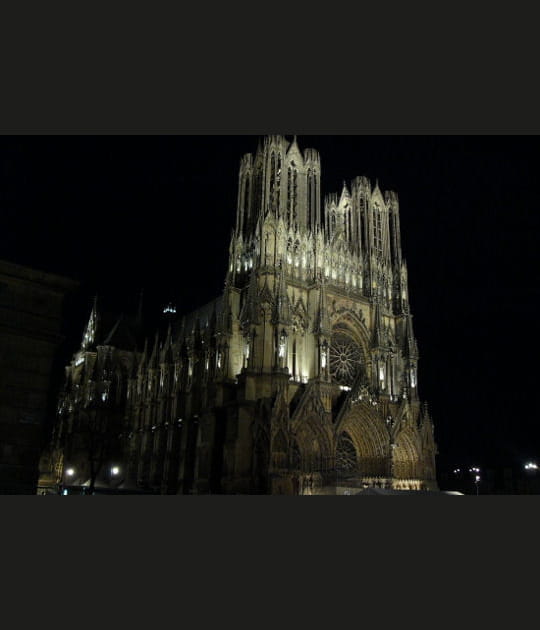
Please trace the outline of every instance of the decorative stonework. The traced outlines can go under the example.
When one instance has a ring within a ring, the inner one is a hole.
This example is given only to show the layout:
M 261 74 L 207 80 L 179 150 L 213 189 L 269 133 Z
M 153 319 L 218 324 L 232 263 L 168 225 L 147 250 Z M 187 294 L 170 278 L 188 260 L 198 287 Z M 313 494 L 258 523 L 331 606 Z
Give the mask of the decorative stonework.
M 330 348 L 330 370 L 333 380 L 340 385 L 351 387 L 362 366 L 362 353 L 360 347 L 356 344 L 352 338 L 340 332 L 335 332 L 332 336 Z

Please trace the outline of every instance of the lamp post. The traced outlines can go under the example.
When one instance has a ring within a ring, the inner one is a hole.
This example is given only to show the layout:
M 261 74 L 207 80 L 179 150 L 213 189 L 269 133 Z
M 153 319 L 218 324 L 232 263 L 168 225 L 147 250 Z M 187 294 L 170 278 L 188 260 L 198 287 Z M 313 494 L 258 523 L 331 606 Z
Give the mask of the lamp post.
M 109 468 L 109 487 L 112 488 L 117 489 L 122 480 L 122 471 L 121 467 L 117 464 L 112 463 Z
M 528 461 L 524 466 L 526 473 L 526 478 L 527 476 L 526 483 L 527 491 L 530 495 L 530 493 L 534 493 L 534 487 L 531 483 L 531 475 L 537 472 L 540 467 L 534 462 Z
M 70 485 L 67 482 L 72 480 L 75 475 L 75 470 L 73 467 L 69 467 L 64 470 L 62 479 L 62 483 L 60 489 L 60 494 L 64 496 L 69 494 L 68 490 L 65 486 Z
M 476 467 L 473 467 L 469 469 L 469 473 L 474 473 L 474 481 L 476 488 L 476 494 L 478 497 L 479 493 L 479 484 L 481 480 L 480 471 L 481 473 L 480 468 Z

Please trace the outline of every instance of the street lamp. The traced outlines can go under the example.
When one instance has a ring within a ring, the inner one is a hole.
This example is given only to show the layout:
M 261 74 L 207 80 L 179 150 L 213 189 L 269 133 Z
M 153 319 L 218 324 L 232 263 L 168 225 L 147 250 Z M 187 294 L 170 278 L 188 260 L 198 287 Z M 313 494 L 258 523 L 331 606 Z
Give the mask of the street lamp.
M 70 467 L 66 469 L 65 468 L 63 477 L 60 481 L 60 485 L 59 489 L 60 493 L 64 496 L 69 494 L 69 490 L 65 487 L 67 484 L 67 480 L 71 481 L 75 475 L 75 469 L 72 467 Z
M 536 472 L 540 467 L 534 462 L 529 461 L 524 465 L 524 469 L 527 471 L 526 476 L 526 482 L 527 492 L 530 493 L 533 491 L 531 487 L 531 479 L 536 477 Z
M 117 466 L 112 466 L 110 470 L 112 476 L 118 476 L 120 472 L 120 468 Z
M 473 467 L 469 469 L 470 474 L 471 473 L 475 473 L 475 481 L 474 481 L 476 488 L 476 493 L 478 497 L 479 491 L 479 484 L 481 480 L 480 474 L 480 468 L 476 467 Z

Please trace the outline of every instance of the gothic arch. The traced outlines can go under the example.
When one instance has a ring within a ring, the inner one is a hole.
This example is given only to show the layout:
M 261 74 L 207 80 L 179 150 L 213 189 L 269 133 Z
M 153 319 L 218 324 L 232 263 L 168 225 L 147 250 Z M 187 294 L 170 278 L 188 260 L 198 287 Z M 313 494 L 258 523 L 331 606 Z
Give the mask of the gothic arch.
M 332 329 L 339 328 L 347 329 L 347 333 L 352 336 L 355 341 L 362 349 L 365 358 L 369 361 L 370 353 L 369 349 L 370 345 L 369 334 L 365 324 L 359 315 L 349 308 L 334 308 L 330 313 L 330 318 Z
M 394 477 L 400 479 L 414 479 L 422 476 L 422 463 L 419 456 L 420 448 L 417 435 L 409 429 L 403 429 L 397 436 L 393 448 L 393 457 Z
M 370 410 L 367 403 L 362 403 L 352 408 L 337 428 L 337 443 L 341 438 L 343 433 L 348 434 L 356 449 L 358 456 L 359 473 L 364 476 L 387 476 L 390 451 L 390 440 L 387 430 L 378 416 Z
M 353 440 L 349 434 L 344 431 L 338 437 L 336 441 L 335 467 L 336 473 L 342 477 L 353 476 L 359 473 L 359 462 L 357 450 Z
M 310 415 L 297 421 L 297 426 L 295 432 L 295 438 L 301 458 L 302 468 L 311 471 L 330 468 L 332 457 L 333 459 L 333 441 L 331 433 L 328 427 L 322 424 L 320 416 Z

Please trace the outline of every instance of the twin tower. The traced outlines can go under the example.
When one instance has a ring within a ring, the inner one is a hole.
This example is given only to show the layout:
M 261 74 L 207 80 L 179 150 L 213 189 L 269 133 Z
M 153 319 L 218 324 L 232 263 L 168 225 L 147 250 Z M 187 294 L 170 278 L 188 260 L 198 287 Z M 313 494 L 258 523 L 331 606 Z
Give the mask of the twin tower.
M 179 319 L 161 341 L 156 337 L 152 351 L 114 347 L 111 334 L 93 332 L 93 342 L 80 349 L 67 371 L 67 384 L 62 399 L 63 414 L 72 415 L 63 433 L 66 446 L 56 443 L 65 465 L 84 470 L 84 449 L 73 447 L 77 424 L 74 414 L 89 418 L 98 411 L 122 427 L 122 437 L 111 456 L 124 472 L 124 486 L 168 493 L 351 494 L 369 486 L 414 490 L 435 489 L 435 444 L 430 414 L 418 395 L 418 353 L 408 298 L 407 267 L 402 257 L 398 198 L 394 192 L 383 192 L 364 177 L 357 177 L 338 194 L 321 195 L 321 161 L 315 149 L 300 149 L 296 140 L 276 135 L 267 137 L 254 153 L 241 158 L 236 219 L 230 245 L 224 292 L 211 303 Z M 94 391 L 100 391 L 100 361 L 118 376 L 114 404 L 111 396 L 85 399 L 85 380 L 93 380 Z M 87 361 L 93 366 L 89 377 L 82 369 Z M 69 397 L 69 390 L 78 392 L 78 403 Z

